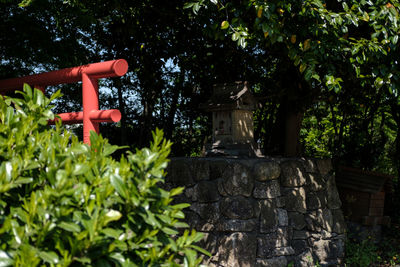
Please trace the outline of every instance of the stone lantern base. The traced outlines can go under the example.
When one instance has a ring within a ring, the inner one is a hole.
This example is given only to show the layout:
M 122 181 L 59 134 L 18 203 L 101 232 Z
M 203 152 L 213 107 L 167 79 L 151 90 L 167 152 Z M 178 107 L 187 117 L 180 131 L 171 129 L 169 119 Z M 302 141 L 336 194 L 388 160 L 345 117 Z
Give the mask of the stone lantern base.
M 227 143 L 225 144 L 216 143 L 212 144 L 206 144 L 205 147 L 206 152 L 205 153 L 205 157 L 244 157 L 254 158 L 252 157 L 262 157 L 262 153 L 256 144 L 250 143 Z

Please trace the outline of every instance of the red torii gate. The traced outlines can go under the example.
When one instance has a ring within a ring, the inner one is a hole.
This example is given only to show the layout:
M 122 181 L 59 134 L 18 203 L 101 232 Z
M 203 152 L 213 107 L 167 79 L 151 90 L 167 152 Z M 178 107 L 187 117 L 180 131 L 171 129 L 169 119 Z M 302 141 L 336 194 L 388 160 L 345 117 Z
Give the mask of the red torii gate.
M 10 91 L 22 90 L 24 82 L 43 91 L 43 93 L 46 87 L 60 84 L 82 82 L 82 101 L 83 111 L 58 114 L 64 124 L 72 124 L 83 123 L 83 142 L 90 144 L 90 131 L 94 131 L 99 134 L 99 122 L 117 122 L 121 119 L 121 115 L 120 111 L 116 109 L 106 110 L 99 110 L 98 97 L 98 79 L 103 78 L 116 77 L 123 76 L 128 71 L 128 64 L 126 60 L 122 59 L 109 61 L 89 64 L 60 70 L 17 78 L 0 80 L 0 94 L 4 94 Z M 53 120 L 48 123 L 54 123 Z

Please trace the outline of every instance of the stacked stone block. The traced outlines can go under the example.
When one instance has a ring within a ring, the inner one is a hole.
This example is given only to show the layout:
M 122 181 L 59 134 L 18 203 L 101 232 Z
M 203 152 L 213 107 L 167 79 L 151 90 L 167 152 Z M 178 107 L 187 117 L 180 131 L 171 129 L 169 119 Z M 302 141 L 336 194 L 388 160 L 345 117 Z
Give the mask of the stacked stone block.
M 185 192 L 177 201 L 193 204 L 186 211 L 186 220 L 191 227 L 206 234 L 202 245 L 213 255 L 204 262 L 210 266 L 286 266 L 291 262 L 296 266 L 314 266 L 317 262 L 321 266 L 339 266 L 344 255 L 345 223 L 340 208 L 341 204 L 337 191 L 331 165 L 329 160 L 275 158 L 271 159 L 188 158 L 173 158 L 169 166 L 166 183 L 167 187 L 185 186 Z

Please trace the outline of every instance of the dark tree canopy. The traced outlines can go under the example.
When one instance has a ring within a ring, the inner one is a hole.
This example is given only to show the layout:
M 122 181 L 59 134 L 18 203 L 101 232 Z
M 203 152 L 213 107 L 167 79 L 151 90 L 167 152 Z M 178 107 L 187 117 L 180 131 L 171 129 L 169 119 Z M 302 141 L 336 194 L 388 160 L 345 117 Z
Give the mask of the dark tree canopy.
M 0 1 L 1 30 L 0 43 L 0 77 L 7 78 L 116 58 L 125 58 L 129 64 L 129 73 L 121 78 L 101 81 L 101 101 L 103 108 L 119 108 L 124 116 L 117 125 L 102 125 L 102 133 L 114 143 L 139 147 L 149 142 L 151 130 L 157 127 L 164 128 L 166 134 L 175 144 L 172 150 L 174 155 L 199 155 L 204 143 L 211 133 L 209 115 L 197 107 L 210 97 L 213 84 L 247 79 L 253 86 L 253 90 L 260 101 L 260 107 L 255 113 L 255 136 L 266 154 L 288 155 L 331 156 L 337 162 L 396 174 L 400 166 L 400 106 L 398 101 L 399 69 L 398 65 L 399 1 L 369 1 L 261 1 L 257 0 L 237 1 L 202 0 L 183 3 L 179 1 L 69 1 L 27 0 L 18 5 L 12 1 Z M 64 98 L 57 103 L 56 112 L 77 111 L 80 107 L 80 85 L 67 85 L 63 87 Z

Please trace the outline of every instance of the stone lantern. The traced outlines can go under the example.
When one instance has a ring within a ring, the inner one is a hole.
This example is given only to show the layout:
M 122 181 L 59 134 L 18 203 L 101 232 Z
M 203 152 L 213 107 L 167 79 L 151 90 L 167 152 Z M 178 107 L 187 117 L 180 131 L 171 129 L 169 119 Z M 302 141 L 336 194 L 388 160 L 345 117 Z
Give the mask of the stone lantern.
M 213 130 L 212 139 L 212 143 L 206 145 L 206 156 L 244 156 L 251 157 L 260 155 L 259 151 L 256 147 L 254 140 L 253 112 L 256 108 L 257 101 L 249 89 L 248 82 L 236 82 L 234 83 L 214 85 L 213 94 L 207 103 L 201 104 L 199 108 L 212 112 L 212 124 Z

